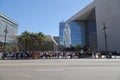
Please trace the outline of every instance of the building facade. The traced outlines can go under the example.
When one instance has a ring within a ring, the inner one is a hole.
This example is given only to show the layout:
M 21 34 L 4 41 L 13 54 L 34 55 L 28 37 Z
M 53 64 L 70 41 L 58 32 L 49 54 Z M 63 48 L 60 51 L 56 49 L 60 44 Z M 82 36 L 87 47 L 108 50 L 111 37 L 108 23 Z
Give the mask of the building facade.
M 60 46 L 68 47 L 80 45 L 83 46 L 85 45 L 85 35 L 84 31 L 85 33 L 84 22 L 78 21 L 73 21 L 68 23 L 64 22 L 60 23 L 59 26 L 59 42 Z
M 4 42 L 3 43 L 5 42 L 5 37 L 6 39 L 6 43 L 12 43 L 16 42 L 16 36 L 18 28 L 18 24 L 6 16 L 2 14 L 0 14 L 0 42 Z
M 65 22 L 61 22 L 60 24 L 59 22 L 59 44 L 61 47 L 64 46 L 64 34 Z
M 71 30 L 71 42 L 72 46 L 76 46 L 79 45 L 84 46 L 85 45 L 84 38 L 85 40 L 84 34 L 85 36 L 84 31 L 84 26 L 83 28 L 84 24 L 83 22 L 75 21 L 74 21 L 69 23 Z
M 120 43 L 119 45 L 120 38 L 120 34 L 119 36 L 120 32 L 120 10 L 119 6 L 120 8 L 119 2 L 120 4 L 120 0 L 110 0 L 112 1 L 108 0 L 96 0 L 94 1 L 95 3 L 96 15 L 97 31 L 98 47 L 99 50 L 105 50 L 105 39 L 104 34 L 102 30 L 103 30 L 104 22 L 105 24 L 105 25 L 107 28 L 107 33 L 106 31 L 107 35 L 107 50 L 111 51 L 115 51 L 120 50 Z
M 69 24 L 66 23 L 64 29 L 63 34 L 64 38 L 63 39 L 65 48 L 66 47 L 70 47 L 71 45 L 71 29 L 69 25 Z
M 120 50 L 120 46 L 119 44 L 120 38 L 119 33 L 120 35 L 120 26 L 119 28 L 120 24 L 120 10 L 119 6 L 120 8 L 119 2 L 120 4 L 120 0 L 111 0 L 113 1 L 107 0 L 95 0 L 92 2 L 82 10 L 80 11 L 76 14 L 66 21 L 66 23 L 70 23 L 76 21 L 82 22 L 81 21 L 84 23 L 84 36 L 83 40 L 84 40 L 86 45 L 90 45 L 90 47 L 91 47 L 95 50 L 99 50 L 103 51 L 104 50 L 111 51 L 115 51 Z M 104 27 L 106 27 L 106 33 L 104 32 L 103 31 Z

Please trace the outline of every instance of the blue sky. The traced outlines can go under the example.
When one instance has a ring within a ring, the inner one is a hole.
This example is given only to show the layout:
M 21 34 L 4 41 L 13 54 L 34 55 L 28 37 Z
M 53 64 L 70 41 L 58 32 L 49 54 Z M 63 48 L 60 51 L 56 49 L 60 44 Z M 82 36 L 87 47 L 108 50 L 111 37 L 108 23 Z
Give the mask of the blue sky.
M 47 35 L 58 36 L 59 34 L 59 22 L 64 21 L 65 21 L 82 9 L 92 1 L 93 0 L 0 0 L 0 13 L 1 13 L 7 16 L 15 21 L 19 24 L 18 34 L 20 34 L 25 31 L 27 30 L 27 31 L 36 33 L 38 32 L 42 32 Z

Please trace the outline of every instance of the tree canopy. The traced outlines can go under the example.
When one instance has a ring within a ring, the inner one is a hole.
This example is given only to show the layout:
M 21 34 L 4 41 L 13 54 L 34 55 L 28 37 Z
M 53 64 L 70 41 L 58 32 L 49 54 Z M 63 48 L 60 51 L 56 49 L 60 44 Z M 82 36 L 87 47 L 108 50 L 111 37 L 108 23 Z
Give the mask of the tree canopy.
M 29 50 L 31 51 L 32 50 L 39 50 L 40 49 L 40 45 L 41 45 L 45 38 L 45 36 L 42 32 L 36 33 L 31 33 L 27 31 L 25 31 L 25 33 L 24 31 L 20 37 L 19 35 L 18 42 L 21 50 L 26 50 L 24 51 Z

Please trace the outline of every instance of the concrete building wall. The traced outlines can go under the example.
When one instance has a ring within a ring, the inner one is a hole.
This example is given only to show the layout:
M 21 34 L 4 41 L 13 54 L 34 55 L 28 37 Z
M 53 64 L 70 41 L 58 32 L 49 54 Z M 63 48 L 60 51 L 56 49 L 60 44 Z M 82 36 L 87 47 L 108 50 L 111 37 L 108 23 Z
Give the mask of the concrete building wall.
M 120 0 L 95 0 L 96 17 L 97 26 L 97 30 L 98 50 L 105 50 L 105 41 L 104 34 L 102 30 L 103 30 L 103 25 L 104 27 L 103 23 L 105 22 L 107 29 L 107 38 L 108 50 L 111 51 L 116 50 L 120 50 L 120 42 L 119 44 L 120 40 Z
M 5 37 L 3 36 L 5 36 L 5 32 L 4 32 L 6 28 L 7 25 L 7 31 L 8 33 L 7 34 L 6 41 L 9 42 L 9 43 L 14 41 L 15 39 L 15 34 L 17 34 L 18 26 L 16 23 L 2 14 L 0 14 L 0 42 L 4 42 Z

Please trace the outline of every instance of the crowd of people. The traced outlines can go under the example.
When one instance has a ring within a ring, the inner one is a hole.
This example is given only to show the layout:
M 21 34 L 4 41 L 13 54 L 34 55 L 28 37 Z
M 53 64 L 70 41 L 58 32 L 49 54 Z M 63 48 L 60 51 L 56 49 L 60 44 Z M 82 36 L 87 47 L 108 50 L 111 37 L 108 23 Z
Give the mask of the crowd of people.
M 24 51 L 17 52 L 11 51 L 13 52 L 1 52 L 0 50 L 0 58 L 3 59 L 52 59 L 50 58 L 54 59 L 57 58 L 55 59 L 60 58 L 67 58 L 69 55 L 71 59 L 72 58 L 75 57 L 75 52 L 62 52 L 58 51 L 60 52 L 56 51 L 36 51 L 32 52 L 30 51 L 22 52 Z
M 102 58 L 102 56 L 105 56 L 107 58 L 112 58 L 112 56 L 120 56 L 120 52 L 118 51 L 117 53 L 116 51 L 112 52 L 106 52 L 104 51 L 100 52 L 96 52 L 88 51 L 84 52 L 83 50 L 79 51 L 72 51 L 74 52 L 70 51 L 30 51 L 22 52 L 24 51 L 16 52 L 15 51 L 7 52 L 9 51 L 3 52 L 0 50 L 0 59 L 67 59 L 65 58 L 69 59 L 68 58 L 72 59 L 72 58 L 76 59 L 81 58 Z

